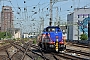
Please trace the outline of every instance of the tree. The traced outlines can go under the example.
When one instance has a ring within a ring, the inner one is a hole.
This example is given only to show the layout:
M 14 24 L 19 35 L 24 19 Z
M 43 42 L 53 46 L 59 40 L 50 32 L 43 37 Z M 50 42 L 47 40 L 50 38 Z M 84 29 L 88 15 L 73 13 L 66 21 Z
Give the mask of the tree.
M 0 32 L 0 39 L 3 38 L 5 38 L 6 34 L 5 32 Z
M 7 38 L 11 38 L 12 37 L 10 32 L 6 32 L 7 34 Z
M 81 34 L 80 37 L 81 40 L 87 40 L 88 38 L 88 36 L 84 33 L 85 34 Z
M 12 37 L 10 33 L 11 32 L 0 32 L 0 39 L 3 38 L 11 38 Z

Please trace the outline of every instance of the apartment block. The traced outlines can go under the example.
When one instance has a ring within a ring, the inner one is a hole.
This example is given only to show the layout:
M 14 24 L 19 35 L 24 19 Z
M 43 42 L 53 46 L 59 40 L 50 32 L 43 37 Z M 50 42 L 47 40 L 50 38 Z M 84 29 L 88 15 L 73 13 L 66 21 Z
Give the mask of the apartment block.
M 67 15 L 67 39 L 70 40 L 80 40 L 80 35 L 83 34 L 83 30 L 84 32 L 84 33 L 88 34 L 88 20 L 87 20 L 90 16 L 90 8 L 76 8 L 73 10 L 75 11 Z
M 4 6 L 2 7 L 1 16 L 1 32 L 5 32 L 9 30 L 7 29 L 13 28 L 13 14 L 12 7 L 8 6 Z

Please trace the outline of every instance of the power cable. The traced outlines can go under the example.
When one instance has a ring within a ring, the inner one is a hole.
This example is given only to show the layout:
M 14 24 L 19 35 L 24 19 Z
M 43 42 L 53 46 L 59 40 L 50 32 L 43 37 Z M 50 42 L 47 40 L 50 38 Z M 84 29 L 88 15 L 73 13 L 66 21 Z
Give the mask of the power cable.
M 17 5 L 19 8 L 18 1 L 16 0 L 17 4 Z
M 15 8 L 11 1 L 9 0 L 9 1 L 17 13 L 20 17 L 24 20 L 21 16 L 21 15 Z M 18 4 L 18 6 L 19 6 L 19 5 Z
M 79 0 L 78 7 L 79 9 L 80 5 L 80 0 Z
M 90 3 L 87 4 L 83 7 L 88 7 L 86 6 L 90 5 Z
M 44 9 L 48 6 L 51 4 L 46 5 L 45 7 L 41 8 Z M 48 8 L 47 7 L 47 9 L 48 9 Z
M 10 4 L 12 5 L 14 9 L 17 13 L 17 15 L 18 13 L 20 17 L 21 17 L 20 13 L 16 10 L 11 1 L 9 0 Z
M 19 10 L 21 11 L 21 9 L 18 4 L 18 1 L 16 0 L 17 4 Z
M 72 0 L 73 2 L 73 8 L 75 8 L 75 2 L 76 1 Z
M 11 1 L 9 0 L 9 1 L 15 10 L 17 11 L 14 7 Z

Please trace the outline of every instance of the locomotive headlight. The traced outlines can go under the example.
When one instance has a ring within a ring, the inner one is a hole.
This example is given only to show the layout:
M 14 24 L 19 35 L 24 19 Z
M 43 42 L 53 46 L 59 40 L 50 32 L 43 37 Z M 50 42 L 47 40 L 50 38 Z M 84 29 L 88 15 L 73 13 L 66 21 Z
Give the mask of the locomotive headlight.
M 64 45 L 61 45 L 61 47 L 64 47 Z
M 58 36 L 56 36 L 56 39 L 58 39 Z
M 53 48 L 55 46 L 53 45 L 49 45 L 49 47 Z
M 58 39 L 56 39 L 56 42 L 58 42 Z

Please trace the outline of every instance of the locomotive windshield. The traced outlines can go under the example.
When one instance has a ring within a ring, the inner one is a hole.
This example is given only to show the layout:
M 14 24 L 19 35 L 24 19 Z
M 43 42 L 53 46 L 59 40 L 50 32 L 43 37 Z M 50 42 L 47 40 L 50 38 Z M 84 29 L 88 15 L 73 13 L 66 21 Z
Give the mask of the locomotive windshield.
M 48 28 L 47 31 L 50 32 L 55 32 L 55 28 Z
M 48 27 L 44 29 L 43 32 L 56 32 L 54 31 L 60 32 L 61 31 L 59 27 Z

